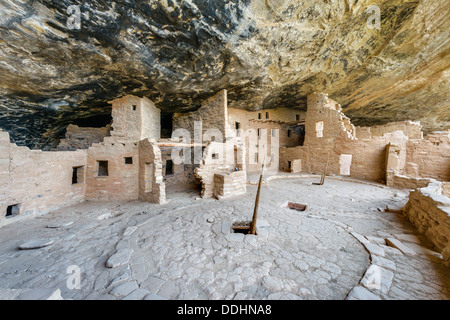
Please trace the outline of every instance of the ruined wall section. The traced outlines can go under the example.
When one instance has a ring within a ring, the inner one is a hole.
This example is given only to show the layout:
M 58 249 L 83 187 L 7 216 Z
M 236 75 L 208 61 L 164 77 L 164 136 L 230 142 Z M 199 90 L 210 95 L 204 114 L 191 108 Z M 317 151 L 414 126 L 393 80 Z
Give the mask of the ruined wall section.
M 139 199 L 145 201 L 160 204 L 166 203 L 165 183 L 163 181 L 163 170 L 162 172 L 163 165 L 160 147 L 150 142 L 147 138 L 139 143 Z
M 166 186 L 169 186 L 179 184 L 188 184 L 197 185 L 200 183 L 195 175 L 195 168 L 200 166 L 194 163 L 194 153 L 193 148 L 188 147 L 186 148 L 178 148 L 182 150 L 174 150 L 174 147 L 161 147 L 161 151 L 163 167 L 163 171 L 164 179 Z M 172 152 L 179 152 L 178 156 L 181 158 L 183 152 L 190 153 L 186 156 L 188 160 L 190 156 L 190 161 L 187 160 L 186 163 L 178 163 L 172 157 Z M 168 159 L 172 161 L 172 174 L 167 174 L 166 168 Z
M 294 147 L 302 145 L 304 138 L 304 127 L 298 125 L 303 122 L 306 116 L 306 112 L 286 108 L 268 109 L 257 111 L 249 111 L 230 108 L 228 111 L 228 124 L 235 130 L 236 136 L 242 140 L 246 147 L 248 158 L 246 159 L 248 172 L 259 172 L 261 168 L 261 164 L 265 155 L 267 162 L 277 161 L 278 165 L 268 165 L 268 169 L 272 168 L 276 171 L 281 163 L 276 155 L 279 153 L 279 148 Z M 278 140 L 277 146 L 272 149 L 272 142 Z
M 405 133 L 415 137 L 420 136 L 417 132 L 418 124 L 411 122 L 396 123 L 375 129 L 376 134 L 371 133 L 371 128 L 364 130 L 356 128 L 352 125 L 350 120 L 341 112 L 341 106 L 322 93 L 313 93 L 308 96 L 308 108 L 305 127 L 306 133 L 304 146 L 300 149 L 284 149 L 282 158 L 284 162 L 287 154 L 291 159 L 293 154 L 303 161 L 302 169 L 310 173 L 321 174 L 328 163 L 327 174 L 342 175 L 366 180 L 382 182 L 386 182 L 386 172 L 399 173 L 402 169 L 396 168 L 406 161 L 404 151 L 409 138 Z M 393 152 L 399 148 L 399 156 L 389 160 L 388 145 L 395 145 L 395 149 L 390 150 Z M 355 137 L 360 132 L 360 138 Z M 386 132 L 392 129 L 396 131 Z
M 44 213 L 84 201 L 85 193 L 85 178 L 86 150 L 81 150 L 70 152 L 46 152 L 38 150 L 32 150 L 9 143 L 9 135 L 3 131 L 0 135 L 0 148 L 3 152 L 0 161 L 0 178 L 2 182 L 0 188 L 1 195 L 0 202 L 1 207 L 0 224 L 6 223 L 6 220 Z M 14 206 L 13 215 L 6 218 L 8 206 Z M 73 179 L 74 168 L 79 168 L 76 184 Z
M 350 173 L 351 177 L 367 180 L 385 183 L 386 179 L 387 165 L 386 161 L 387 146 L 390 144 L 394 144 L 401 149 L 404 149 L 408 139 L 402 131 L 395 131 L 393 132 L 384 134 L 383 136 L 377 137 L 370 139 L 358 139 L 349 141 L 341 136 L 340 138 L 336 140 L 336 150 L 338 154 L 347 154 L 352 156 L 352 160 L 350 168 Z
M 80 149 L 87 149 L 93 144 L 102 142 L 104 138 L 110 135 L 111 125 L 102 128 L 80 127 L 79 126 L 70 124 L 67 128 L 64 140 L 62 138 L 57 148 L 58 151 L 74 151 Z
M 359 139 L 368 139 L 376 137 L 380 137 L 387 133 L 390 133 L 396 131 L 401 131 L 410 139 L 423 139 L 423 135 L 422 128 L 420 122 L 408 121 L 401 121 L 399 122 L 394 122 L 383 125 L 381 125 L 370 127 L 356 127 L 356 137 Z
M 409 140 L 406 145 L 406 164 L 403 173 L 405 175 L 416 178 L 431 178 L 443 181 L 450 181 L 450 129 L 447 131 L 430 133 L 422 140 Z
M 195 169 L 196 176 L 201 180 L 202 185 L 201 198 L 210 198 L 216 196 L 225 196 L 243 194 L 246 190 L 246 179 L 247 179 L 245 162 L 246 152 L 245 147 L 241 144 L 230 143 L 226 144 L 213 142 L 206 146 L 200 166 Z M 223 175 L 223 180 L 219 177 L 215 179 L 215 175 Z M 226 178 L 224 177 L 232 174 L 233 177 Z M 214 190 L 216 186 L 218 189 Z
M 222 90 L 214 96 L 203 102 L 201 107 L 197 110 L 193 112 L 183 113 L 175 113 L 173 116 L 173 130 L 180 129 L 184 129 L 188 130 L 191 136 L 191 141 L 199 137 L 194 137 L 194 128 L 195 122 L 201 122 L 202 128 L 202 136 L 209 129 L 215 129 L 220 130 L 223 139 L 220 141 L 216 140 L 216 142 L 223 142 L 230 134 L 232 138 L 234 134 L 228 125 L 227 90 Z
M 404 209 L 404 211 L 411 222 L 415 225 L 419 232 L 425 235 L 442 253 L 443 257 L 443 261 L 446 266 L 450 267 L 450 199 L 443 194 L 443 183 L 435 181 L 431 183 L 425 188 L 417 189 L 410 193 L 409 200 Z
M 327 94 L 321 93 L 313 93 L 308 95 L 307 102 L 308 107 L 306 115 L 305 129 L 304 156 L 304 170 L 310 173 L 322 174 L 328 161 L 328 166 L 327 173 L 340 174 L 340 168 L 339 164 L 340 158 L 339 150 L 335 149 L 337 144 L 347 143 L 356 140 L 354 134 L 355 130 L 346 116 L 341 111 L 341 106 L 336 102 L 328 98 Z
M 294 147 L 288 148 L 284 147 L 280 148 L 279 157 L 279 170 L 285 172 L 292 172 L 298 173 L 304 171 L 304 167 L 306 163 L 305 147 L 300 146 L 296 146 L 298 147 Z

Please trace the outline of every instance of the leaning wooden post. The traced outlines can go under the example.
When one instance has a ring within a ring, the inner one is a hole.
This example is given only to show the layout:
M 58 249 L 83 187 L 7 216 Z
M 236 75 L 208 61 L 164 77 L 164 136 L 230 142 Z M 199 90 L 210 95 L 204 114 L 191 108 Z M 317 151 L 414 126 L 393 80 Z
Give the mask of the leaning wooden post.
M 256 234 L 256 230 L 257 216 L 258 212 L 259 202 L 261 187 L 263 179 L 264 161 L 262 165 L 262 168 L 258 186 L 256 198 L 255 203 L 254 211 L 252 220 L 249 233 L 254 235 Z

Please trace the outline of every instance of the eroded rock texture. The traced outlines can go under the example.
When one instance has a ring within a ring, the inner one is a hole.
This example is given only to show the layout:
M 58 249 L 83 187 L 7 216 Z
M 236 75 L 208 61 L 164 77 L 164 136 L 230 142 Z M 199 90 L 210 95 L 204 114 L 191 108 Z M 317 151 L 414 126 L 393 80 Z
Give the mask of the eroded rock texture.
M 149 97 L 164 114 L 198 109 L 201 101 L 224 89 L 229 90 L 229 107 L 252 109 L 286 107 L 305 109 L 306 95 L 312 91 L 323 91 L 342 104 L 345 113 L 358 125 L 371 125 L 406 119 L 421 120 L 425 131 L 446 129 L 450 122 L 449 90 L 450 6 L 447 0 L 365 0 L 150 0 L 146 1 L 4 0 L 0 2 L 0 127 L 8 130 L 15 142 L 33 147 L 49 147 L 56 143 L 69 123 L 80 124 L 81 119 L 90 124 L 107 125 L 110 107 L 106 102 L 127 94 Z M 381 13 L 380 29 L 369 29 L 367 21 L 373 22 L 374 11 L 367 11 L 371 5 L 378 5 Z

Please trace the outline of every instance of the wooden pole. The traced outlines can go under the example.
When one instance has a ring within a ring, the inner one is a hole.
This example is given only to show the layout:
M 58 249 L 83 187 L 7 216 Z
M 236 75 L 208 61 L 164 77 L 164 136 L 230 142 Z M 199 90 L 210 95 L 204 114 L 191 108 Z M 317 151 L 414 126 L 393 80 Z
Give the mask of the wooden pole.
M 258 211 L 259 204 L 260 194 L 263 178 L 263 174 L 265 157 L 262 166 L 262 168 L 259 181 L 257 192 L 255 203 L 254 211 L 252 220 L 249 232 L 249 234 L 251 234 L 255 235 L 256 233 L 256 227 Z

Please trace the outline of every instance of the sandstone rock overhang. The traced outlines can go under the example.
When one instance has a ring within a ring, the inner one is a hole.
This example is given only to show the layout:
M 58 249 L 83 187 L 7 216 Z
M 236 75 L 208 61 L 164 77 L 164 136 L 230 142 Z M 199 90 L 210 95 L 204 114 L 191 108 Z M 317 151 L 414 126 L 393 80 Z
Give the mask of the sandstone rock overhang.
M 196 110 L 202 101 L 223 89 L 228 89 L 230 107 L 250 110 L 284 107 L 306 110 L 306 95 L 314 91 L 324 91 L 342 104 L 344 111 L 356 125 L 369 126 L 393 121 L 420 120 L 425 132 L 446 129 L 450 122 L 448 96 L 449 48 L 448 44 L 449 8 L 447 0 L 419 0 L 415 1 L 379 0 L 369 3 L 380 7 L 380 29 L 367 28 L 373 14 L 365 2 L 347 0 L 326 2 L 290 0 L 172 1 L 137 2 L 133 1 L 87 1 L 74 8 L 72 0 L 50 1 L 41 0 L 18 4 L 14 0 L 0 3 L 0 33 L 2 41 L 0 47 L 0 127 L 9 131 L 13 141 L 21 145 L 42 148 L 57 144 L 67 125 L 85 119 L 105 125 L 111 109 L 106 102 L 128 94 L 151 98 L 164 114 Z

